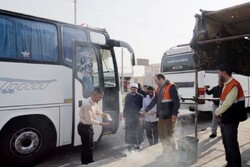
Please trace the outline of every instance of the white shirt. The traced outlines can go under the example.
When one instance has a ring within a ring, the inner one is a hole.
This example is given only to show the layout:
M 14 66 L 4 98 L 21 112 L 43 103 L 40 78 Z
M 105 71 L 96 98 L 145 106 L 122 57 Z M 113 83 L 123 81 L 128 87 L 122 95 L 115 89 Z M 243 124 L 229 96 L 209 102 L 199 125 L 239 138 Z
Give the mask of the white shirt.
M 100 123 L 96 118 L 95 116 L 98 115 L 102 115 L 102 111 L 98 110 L 97 105 L 97 103 L 93 102 L 93 101 L 90 96 L 89 98 L 88 98 L 84 101 L 82 106 L 79 112 L 80 120 L 81 123 L 89 125 L 94 124 L 100 124 Z
M 156 104 L 152 109 L 148 111 L 144 119 L 144 121 L 149 122 L 154 122 L 158 121 L 157 118 L 157 114 L 156 116 L 157 111 Z M 148 106 L 154 97 L 153 95 L 152 99 L 148 94 L 147 97 L 143 98 L 143 105 L 141 109 L 141 111 L 145 111 L 146 107 Z

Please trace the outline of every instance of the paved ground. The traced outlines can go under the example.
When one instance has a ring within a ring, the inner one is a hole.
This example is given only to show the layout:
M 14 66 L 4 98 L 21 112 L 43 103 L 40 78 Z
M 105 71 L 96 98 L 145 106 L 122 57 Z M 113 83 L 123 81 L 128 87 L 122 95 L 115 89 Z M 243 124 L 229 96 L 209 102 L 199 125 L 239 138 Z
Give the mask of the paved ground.
M 214 139 L 209 138 L 210 133 L 211 133 L 209 128 L 198 133 L 198 140 L 199 138 L 198 147 L 198 152 L 194 150 L 189 149 L 188 151 L 182 150 L 179 147 L 179 155 L 172 157 L 162 157 L 161 155 L 162 149 L 161 144 L 156 145 L 152 147 L 149 147 L 143 150 L 138 152 L 134 152 L 130 153 L 127 157 L 120 157 L 118 158 L 114 157 L 104 160 L 87 165 L 87 166 L 94 167 L 98 166 L 99 167 L 145 167 L 191 167 L 223 167 L 226 163 L 224 155 L 224 149 L 221 138 L 220 131 L 219 129 L 218 133 L 218 137 Z M 250 167 L 250 118 L 249 119 L 241 123 L 239 127 L 239 141 L 242 159 L 242 163 L 243 167 Z M 192 153 L 198 153 L 198 158 L 192 155 Z M 196 147 L 195 141 L 190 144 Z M 193 163 L 196 159 L 198 162 Z M 192 136 L 194 140 L 195 139 L 193 134 Z M 250 113 L 248 113 L 249 117 L 250 117 Z

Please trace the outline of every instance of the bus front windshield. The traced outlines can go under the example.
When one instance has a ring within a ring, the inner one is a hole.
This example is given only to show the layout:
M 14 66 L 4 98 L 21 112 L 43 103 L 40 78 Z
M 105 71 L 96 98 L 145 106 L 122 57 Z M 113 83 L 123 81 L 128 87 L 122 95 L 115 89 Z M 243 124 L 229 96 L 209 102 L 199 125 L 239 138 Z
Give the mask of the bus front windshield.
M 165 55 L 162 59 L 162 72 L 175 72 L 179 71 L 194 70 L 195 68 L 195 63 L 193 59 L 194 52 L 189 52 L 187 53 L 178 54 L 170 55 Z

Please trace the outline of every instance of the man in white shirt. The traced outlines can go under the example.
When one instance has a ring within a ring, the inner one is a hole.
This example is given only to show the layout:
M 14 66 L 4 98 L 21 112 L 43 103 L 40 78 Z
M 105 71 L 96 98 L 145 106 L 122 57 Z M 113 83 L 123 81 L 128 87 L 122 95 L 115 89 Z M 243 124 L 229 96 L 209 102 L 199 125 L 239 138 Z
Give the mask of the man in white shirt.
M 150 146 L 154 145 L 158 143 L 158 127 L 157 110 L 156 105 L 151 109 L 147 112 L 145 112 L 146 107 L 148 106 L 154 97 L 155 95 L 154 88 L 152 86 L 148 86 L 148 95 L 143 100 L 143 105 L 141 111 L 143 112 L 144 120 L 144 127 L 146 131 L 146 133 Z
M 103 91 L 98 88 L 95 88 L 92 93 L 91 96 L 86 99 L 83 104 L 79 113 L 80 119 L 80 121 L 78 125 L 78 132 L 81 137 L 82 146 L 81 153 L 81 158 L 82 164 L 87 164 L 93 162 L 93 137 L 94 133 L 92 125 L 93 124 L 104 126 L 110 125 L 106 122 L 100 122 L 96 119 L 95 115 L 99 115 L 104 118 L 106 118 L 110 115 L 104 113 L 97 108 L 98 103 L 102 98 L 104 94 Z

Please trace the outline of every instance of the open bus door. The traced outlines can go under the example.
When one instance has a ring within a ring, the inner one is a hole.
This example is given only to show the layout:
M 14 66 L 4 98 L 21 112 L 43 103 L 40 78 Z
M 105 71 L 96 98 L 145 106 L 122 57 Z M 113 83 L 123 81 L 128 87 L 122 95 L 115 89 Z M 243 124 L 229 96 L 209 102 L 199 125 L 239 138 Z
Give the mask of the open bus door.
M 77 128 L 79 121 L 79 112 L 84 101 L 85 100 L 90 96 L 93 89 L 98 86 L 102 89 L 104 85 L 100 84 L 103 83 L 102 78 L 103 78 L 101 72 L 103 70 L 99 70 L 101 67 L 98 59 L 100 58 L 99 53 L 96 47 L 95 46 L 85 42 L 74 41 L 73 44 L 74 45 L 73 50 L 73 106 L 74 116 L 73 115 L 74 122 L 74 144 L 76 145 L 80 144 L 80 136 L 78 135 Z M 102 133 L 102 126 L 94 126 L 94 141 L 97 141 L 100 137 Z M 98 104 L 98 108 L 102 109 L 100 105 L 102 104 L 102 100 Z M 100 121 L 102 121 L 100 117 L 96 117 Z
M 91 44 L 84 42 L 74 41 L 73 60 L 73 105 L 75 124 L 75 132 L 74 134 L 75 144 L 80 142 L 78 133 L 77 132 L 77 127 L 79 120 L 79 112 L 81 108 L 83 102 L 86 98 L 90 97 L 92 91 L 94 87 L 98 87 L 104 91 L 104 97 L 98 104 L 99 109 L 111 116 L 112 120 L 107 127 L 103 127 L 98 125 L 94 125 L 94 141 L 99 140 L 102 134 L 112 134 L 116 132 L 119 126 L 119 116 L 120 112 L 119 103 L 119 80 L 117 68 L 115 59 L 111 47 L 106 46 L 102 48 L 99 45 Z M 95 117 L 101 122 L 108 120 L 104 120 L 99 116 Z

